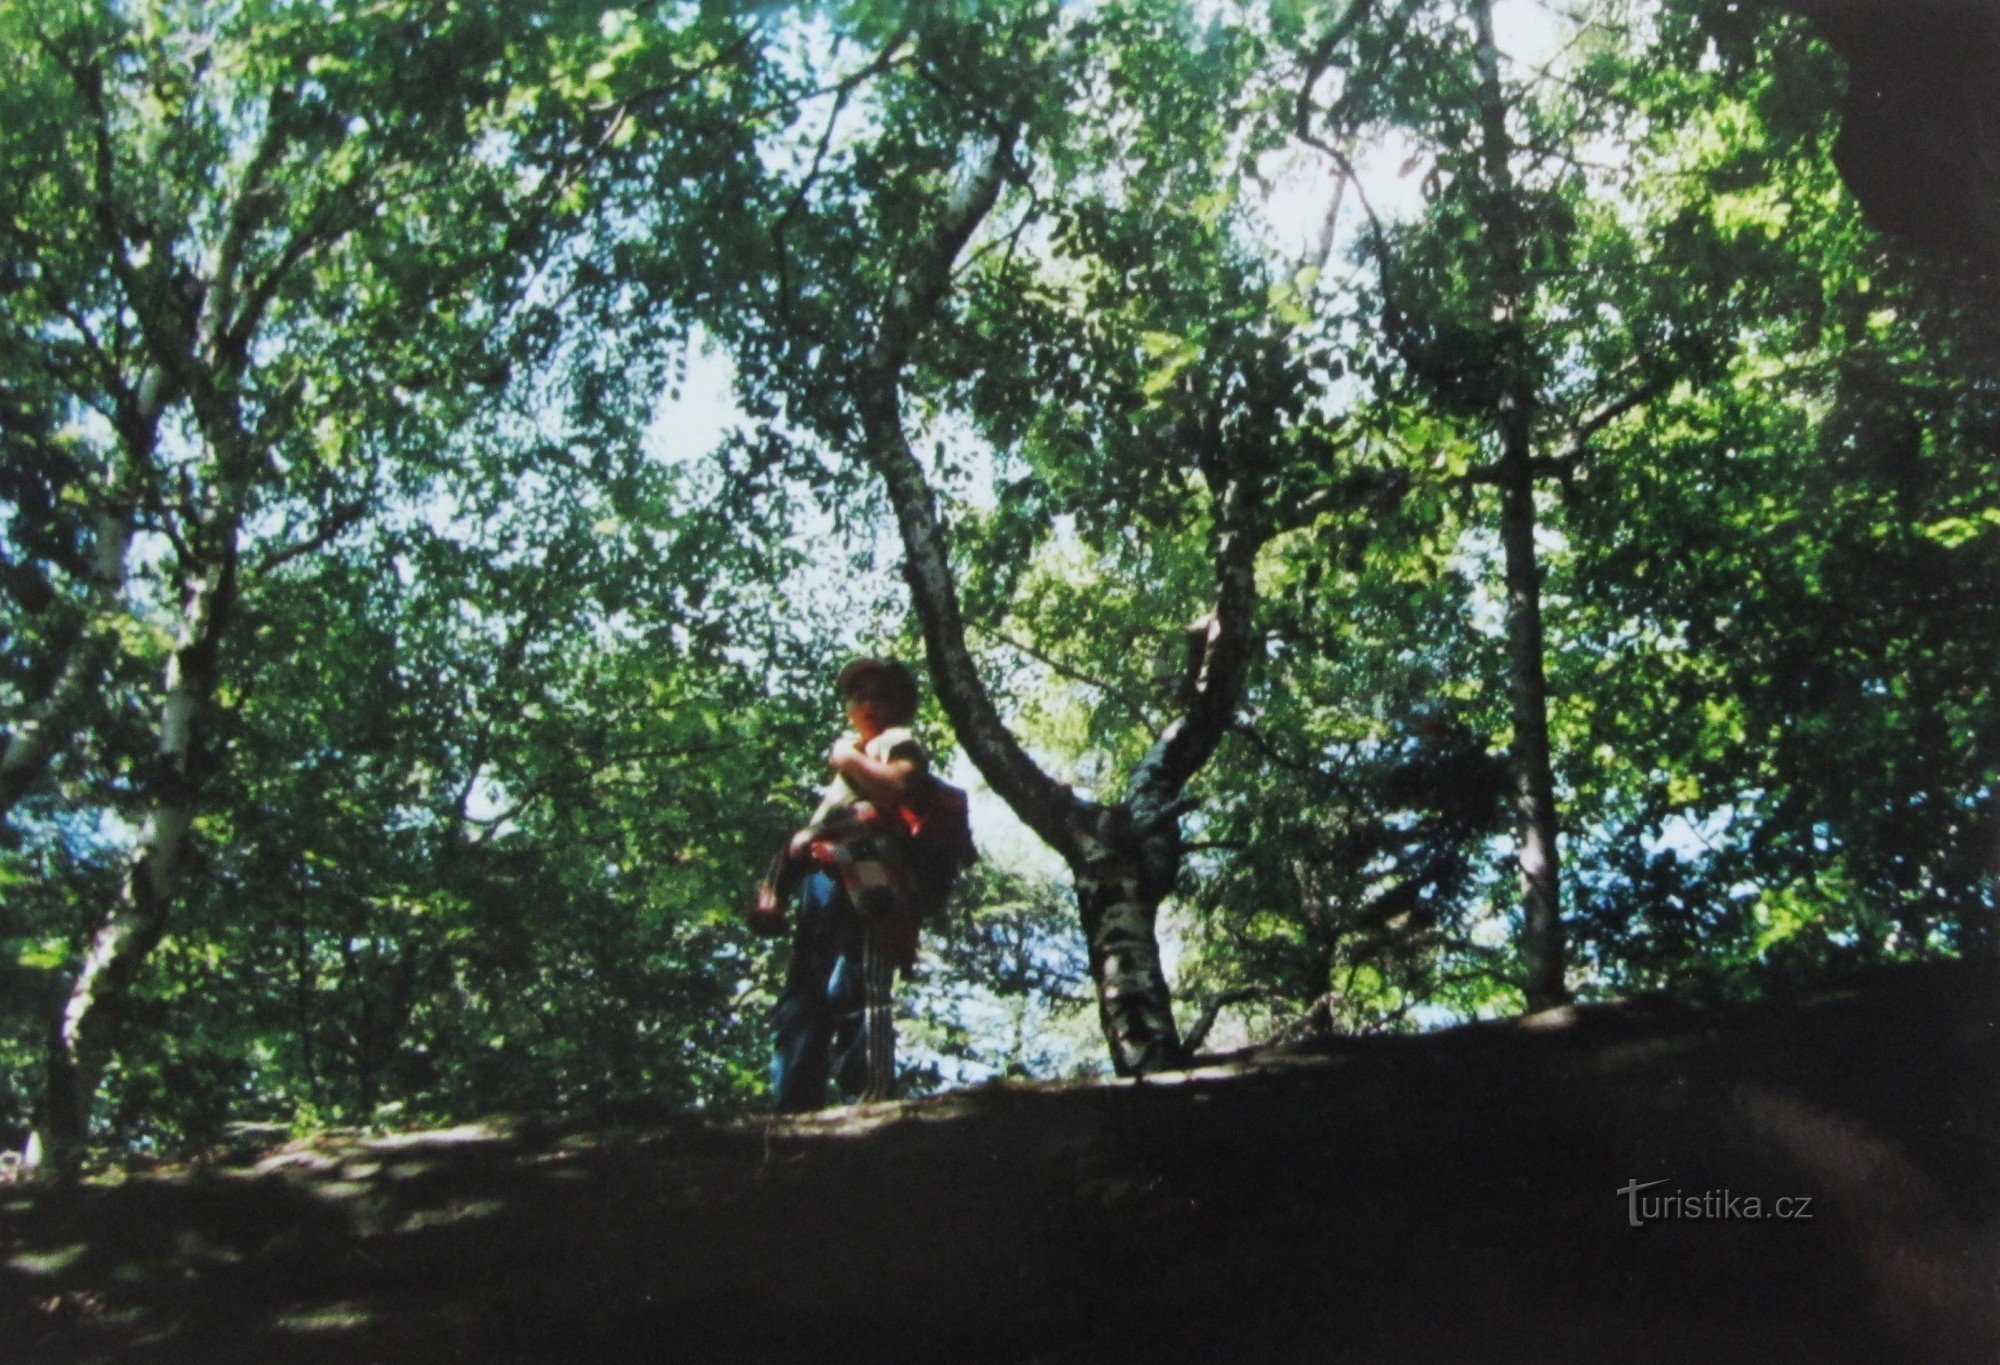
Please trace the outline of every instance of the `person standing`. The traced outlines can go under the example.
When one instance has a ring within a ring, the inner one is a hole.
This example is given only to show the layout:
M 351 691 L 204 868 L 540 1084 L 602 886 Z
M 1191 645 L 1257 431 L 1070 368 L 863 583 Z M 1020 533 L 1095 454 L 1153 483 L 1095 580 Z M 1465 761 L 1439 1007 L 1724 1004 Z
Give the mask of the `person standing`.
M 863 658 L 846 665 L 836 683 L 851 727 L 832 744 L 827 761 L 833 773 L 815 813 L 778 856 L 753 917 L 767 933 L 780 930 L 786 901 L 796 899 L 797 916 L 785 984 L 775 1007 L 770 1091 L 779 1112 L 804 1112 L 822 1107 L 829 1077 L 847 1101 L 889 1098 L 894 1080 L 893 978 L 913 965 L 919 920 L 933 899 L 919 868 L 913 836 L 939 783 L 930 775 L 928 754 L 911 730 L 919 700 L 916 676 L 894 659 Z

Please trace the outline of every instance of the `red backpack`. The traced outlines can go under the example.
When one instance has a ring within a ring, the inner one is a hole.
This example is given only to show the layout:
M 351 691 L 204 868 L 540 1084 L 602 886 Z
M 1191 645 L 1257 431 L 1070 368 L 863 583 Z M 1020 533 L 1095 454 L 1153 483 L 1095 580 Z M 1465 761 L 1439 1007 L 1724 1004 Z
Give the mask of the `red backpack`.
M 964 790 L 932 776 L 922 797 L 897 808 L 909 836 L 907 851 L 909 867 L 918 887 L 921 912 L 926 918 L 941 908 L 963 871 L 970 868 L 979 858 L 969 824 L 969 800 Z

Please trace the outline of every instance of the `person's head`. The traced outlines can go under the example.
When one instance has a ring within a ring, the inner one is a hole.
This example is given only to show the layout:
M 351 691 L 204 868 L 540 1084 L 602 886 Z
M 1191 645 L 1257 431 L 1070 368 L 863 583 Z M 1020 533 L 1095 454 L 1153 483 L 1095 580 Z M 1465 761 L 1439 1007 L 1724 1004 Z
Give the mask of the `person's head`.
M 915 717 L 919 698 L 917 678 L 908 667 L 894 660 L 864 657 L 848 664 L 839 675 L 837 687 L 846 705 L 850 722 L 867 738 L 886 729 L 909 724 Z

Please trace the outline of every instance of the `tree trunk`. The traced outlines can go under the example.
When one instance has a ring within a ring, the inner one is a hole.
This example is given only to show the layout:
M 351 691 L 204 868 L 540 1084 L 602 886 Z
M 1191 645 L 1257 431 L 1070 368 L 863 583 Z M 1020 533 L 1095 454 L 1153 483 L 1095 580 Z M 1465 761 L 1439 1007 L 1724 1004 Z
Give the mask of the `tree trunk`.
M 927 476 L 908 442 L 902 416 L 901 382 L 912 348 L 943 302 L 958 255 L 996 202 L 1011 158 L 1016 131 L 1002 136 L 944 205 L 933 234 L 915 251 L 878 324 L 868 360 L 854 379 L 854 394 L 864 433 L 863 454 L 888 493 L 905 551 L 905 576 L 924 637 L 928 671 L 961 744 L 993 789 L 1071 868 L 1100 1002 L 1100 1019 L 1114 1065 L 1124 1075 L 1178 1064 L 1183 1057 L 1153 928 L 1160 895 L 1157 878 L 1141 877 L 1135 843 L 1109 834 L 1132 824 L 1119 808 L 1097 808 L 1042 770 L 1007 727 L 983 684 L 966 643 L 946 535 Z
M 1179 861 L 1177 821 L 1152 834 L 1135 828 L 1128 808 L 1080 806 L 1073 826 L 1078 855 L 1071 868 L 1098 1003 L 1100 1024 L 1117 1075 L 1143 1075 L 1186 1065 L 1188 1058 L 1172 1011 L 1172 995 L 1159 950 L 1156 926 L 1159 903 L 1172 888 Z
M 1523 952 L 1527 1003 L 1530 1010 L 1552 1008 L 1569 1000 L 1564 978 L 1565 943 L 1560 917 L 1558 827 L 1547 720 L 1547 699 L 1538 569 L 1534 547 L 1533 483 L 1524 449 L 1518 456 L 1511 447 L 1502 460 L 1502 534 L 1508 592 L 1507 622 L 1513 738 L 1510 756 L 1516 796 L 1519 876 L 1524 905 Z
M 1500 532 L 1506 566 L 1508 643 L 1513 734 L 1510 756 L 1516 794 L 1519 875 L 1524 907 L 1524 989 L 1530 1011 L 1550 1008 L 1567 1001 L 1560 902 L 1558 824 L 1549 741 L 1539 567 L 1536 560 L 1533 452 L 1533 426 L 1537 401 L 1525 329 L 1528 284 L 1524 261 L 1524 222 L 1510 163 L 1511 151 L 1489 0 L 1478 0 L 1474 7 L 1488 228 L 1494 263 L 1494 320 L 1500 327 L 1499 365 L 1502 377 L 1497 416 L 1501 446 L 1498 476 L 1502 505 Z
M 1095 807 L 1043 772 L 1006 728 L 983 686 L 965 644 L 945 538 L 927 482 L 905 439 L 893 396 L 882 396 L 867 406 L 870 456 L 896 507 L 906 554 L 906 575 L 925 639 L 928 669 L 960 741 L 996 793 L 1069 865 L 1099 1002 L 1100 1023 L 1115 1069 L 1123 1076 L 1179 1066 L 1185 1062 L 1154 930 L 1159 902 L 1174 881 L 1178 855 L 1162 870 L 1125 806 Z M 1177 835 L 1177 811 L 1169 807 L 1150 822 Z M 1189 748 L 1186 740 L 1168 746 L 1178 758 Z
M 999 197 L 1019 129 L 1003 133 L 946 202 L 928 239 L 915 249 L 879 320 L 868 356 L 851 381 L 865 458 L 881 481 L 895 513 L 905 552 L 905 574 L 923 633 L 930 676 L 964 750 L 997 793 L 1071 868 L 1108 1048 L 1119 1074 L 1137 1074 L 1184 1065 L 1188 1055 L 1178 1030 L 1156 936 L 1157 907 L 1174 885 L 1180 864 L 1179 824 L 1186 784 L 1211 756 L 1236 712 L 1252 650 L 1256 555 L 1273 531 L 1262 505 L 1262 484 L 1234 469 L 1221 450 L 1204 450 L 1203 471 L 1214 498 L 1216 593 L 1212 608 L 1192 629 L 1181 713 L 1162 733 L 1135 771 L 1124 803 L 1098 807 L 1043 771 L 1003 722 L 967 650 L 946 533 L 927 476 L 909 444 L 902 417 L 901 379 L 914 347 L 949 292 L 955 260 Z
M 108 1032 L 141 966 L 164 933 L 189 835 L 197 814 L 205 757 L 203 723 L 215 693 L 220 642 L 235 594 L 235 531 L 229 527 L 207 565 L 186 584 L 179 638 L 166 670 L 156 755 L 149 781 L 151 806 L 128 861 L 118 894 L 89 943 L 52 1030 L 43 1111 L 23 1163 L 59 1180 L 77 1174 L 88 1139 L 91 1107 L 108 1042 Z

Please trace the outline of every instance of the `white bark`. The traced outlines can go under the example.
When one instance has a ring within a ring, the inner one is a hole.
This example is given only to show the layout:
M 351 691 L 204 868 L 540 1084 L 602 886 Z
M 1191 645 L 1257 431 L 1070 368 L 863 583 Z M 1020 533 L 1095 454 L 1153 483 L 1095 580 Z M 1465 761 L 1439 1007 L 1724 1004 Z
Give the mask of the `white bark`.
M 199 811 L 202 719 L 213 698 L 217 681 L 217 652 L 234 595 L 234 533 L 231 527 L 215 560 L 194 576 L 187 587 L 176 644 L 165 674 L 154 768 L 149 781 L 154 798 L 130 856 L 118 893 L 84 952 L 52 1033 L 44 1113 L 26 1159 L 64 1177 L 73 1173 L 82 1156 L 104 1048 L 101 1040 L 103 1016 L 121 999 L 165 929 L 190 833 Z

